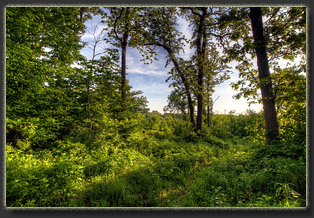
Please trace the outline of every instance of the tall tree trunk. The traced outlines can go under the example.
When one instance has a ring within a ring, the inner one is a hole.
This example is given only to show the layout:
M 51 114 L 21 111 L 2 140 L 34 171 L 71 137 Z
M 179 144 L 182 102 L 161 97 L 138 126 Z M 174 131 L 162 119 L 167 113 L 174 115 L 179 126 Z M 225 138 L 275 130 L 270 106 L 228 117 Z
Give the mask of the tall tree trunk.
M 199 93 L 197 95 L 197 119 L 196 130 L 201 130 L 202 128 L 202 123 L 203 107 L 203 98 L 202 93 Z M 198 85 L 202 84 L 202 77 L 199 73 L 198 78 Z M 199 92 L 203 91 L 202 90 L 201 86 L 198 90 Z
M 121 84 L 121 88 L 122 106 L 123 110 L 125 109 L 126 103 L 126 53 L 128 41 L 128 34 L 127 31 L 124 35 L 122 43 L 122 55 L 121 78 L 122 76 Z
M 270 144 L 269 143 L 274 140 L 278 140 L 278 134 L 279 136 L 278 127 L 277 116 L 272 88 L 272 82 L 270 76 L 268 60 L 266 49 L 266 44 L 263 29 L 262 13 L 260 7 L 251 7 L 250 10 L 249 16 L 251 20 L 252 32 L 253 32 L 254 42 L 257 59 L 257 64 L 258 68 L 259 78 L 262 83 L 261 91 L 264 113 L 265 126 L 266 136 L 266 143 Z
M 207 106 L 207 126 L 210 127 L 210 114 L 211 114 L 210 110 L 210 106 L 208 104 Z
M 122 42 L 121 40 L 122 53 L 121 74 L 122 78 L 121 83 L 121 88 L 122 106 L 122 110 L 125 110 L 126 108 L 126 52 L 128 44 L 129 32 L 130 26 L 130 22 L 128 19 L 126 22 L 126 29 L 123 35 Z M 129 8 L 126 8 L 126 17 L 128 17 L 129 13 Z
M 198 79 L 197 100 L 197 119 L 196 130 L 201 130 L 202 128 L 203 107 L 203 87 L 204 69 L 204 65 L 206 50 L 206 45 L 207 39 L 205 29 L 205 19 L 207 16 L 207 8 L 202 8 L 202 13 L 200 17 L 200 20 L 198 28 L 197 41 L 197 45 L 198 65 L 199 68 L 198 73 Z

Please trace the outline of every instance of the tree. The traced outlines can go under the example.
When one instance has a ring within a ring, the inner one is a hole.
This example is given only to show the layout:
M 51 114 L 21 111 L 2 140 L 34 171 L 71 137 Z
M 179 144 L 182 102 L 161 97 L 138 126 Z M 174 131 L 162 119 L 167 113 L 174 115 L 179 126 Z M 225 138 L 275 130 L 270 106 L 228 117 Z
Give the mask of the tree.
M 176 28 L 176 25 L 179 14 L 179 10 L 172 8 L 158 8 L 156 9 L 150 10 L 149 14 L 148 31 L 145 36 L 148 42 L 147 44 L 164 48 L 168 54 L 168 59 L 167 64 L 172 62 L 174 66 L 169 73 L 171 75 L 168 80 L 173 78 L 174 82 L 170 85 L 177 89 L 184 92 L 187 98 L 190 117 L 191 122 L 193 127 L 196 127 L 196 130 L 201 130 L 202 127 L 205 90 L 204 87 L 206 78 L 207 87 L 209 91 L 213 92 L 214 80 L 218 73 L 224 73 L 226 65 L 223 62 L 221 57 L 217 58 L 219 53 L 216 50 L 215 43 L 211 41 L 213 36 L 216 16 L 219 10 L 212 8 L 181 8 L 181 14 L 185 14 L 194 27 L 194 40 L 191 46 L 195 48 L 196 53 L 191 60 L 185 60 L 177 56 L 182 50 L 183 45 L 188 42 L 184 36 L 182 38 Z M 193 97 L 196 96 L 198 105 L 197 114 L 197 124 L 195 124 L 194 113 L 194 104 Z M 211 61 L 211 58 L 216 60 Z M 216 57 L 212 58 L 211 55 Z
M 142 94 L 144 93 L 140 90 L 138 91 L 130 91 L 129 96 L 130 102 L 129 100 L 128 111 L 130 111 L 132 113 L 141 113 L 145 114 L 145 113 L 149 112 L 149 108 L 147 106 L 147 102 L 148 104 L 147 98 L 144 96 L 137 96 Z
M 266 142 L 269 143 L 274 140 L 278 140 L 279 133 L 278 128 L 277 116 L 272 88 L 272 82 L 270 78 L 270 74 L 268 62 L 268 56 L 267 58 L 265 39 L 263 29 L 262 12 L 260 7 L 251 7 L 250 10 L 249 16 L 251 20 L 252 29 L 254 41 L 254 45 L 256 53 L 258 70 L 259 74 L 259 78 L 262 84 L 261 87 L 261 93 L 263 105 L 265 125 L 266 137 Z
M 213 111 L 213 106 L 215 102 L 219 97 L 213 101 L 212 96 L 215 90 L 214 89 L 215 86 L 222 83 L 230 78 L 229 73 L 230 73 L 229 69 L 231 68 L 227 66 L 227 63 L 225 59 L 222 55 L 220 55 L 218 50 L 217 50 L 216 46 L 209 46 L 209 57 L 206 63 L 206 72 L 204 80 L 205 80 L 204 84 L 205 88 L 204 99 L 204 106 L 207 106 L 207 125 L 209 128 L 210 124 L 210 116 L 212 115 Z
M 154 8 L 147 11 L 147 24 L 148 28 L 146 33 L 143 34 L 146 40 L 146 45 L 157 46 L 163 48 L 167 53 L 168 59 L 166 63 L 166 66 L 171 63 L 175 66 L 170 72 L 170 76 L 169 79 L 180 80 L 179 84 L 184 86 L 184 92 L 188 101 L 188 105 L 190 118 L 190 121 L 193 127 L 195 127 L 194 110 L 192 95 L 191 85 L 186 73 L 187 67 L 188 62 L 186 62 L 181 58 L 177 56 L 183 49 L 183 43 L 187 41 L 176 28 L 178 16 L 178 12 L 176 8 L 167 8 L 164 7 L 160 8 Z
M 212 116 L 213 112 L 213 107 L 214 103 L 218 100 L 220 96 L 219 96 L 214 100 L 211 98 L 209 98 L 209 102 L 207 106 L 207 126 L 210 127 L 210 116 Z
M 305 148 L 306 142 L 306 77 L 305 73 L 306 71 L 305 66 L 292 66 L 292 67 L 281 69 L 277 69 L 276 74 L 274 74 L 272 78 L 274 83 L 274 93 L 276 101 L 276 108 L 278 119 L 279 127 L 280 139 L 286 143 L 291 142 L 296 145 Z
M 293 7 L 287 8 L 274 7 L 270 8 L 261 8 L 261 12 L 265 21 L 259 24 L 263 29 L 263 41 L 257 43 L 253 35 L 253 25 L 256 27 L 252 22 L 256 23 L 256 14 L 250 13 L 250 8 L 228 8 L 228 12 L 219 18 L 221 41 L 224 47 L 224 52 L 229 55 L 230 60 L 234 60 L 238 63 L 236 68 L 239 72 L 240 80 L 232 84 L 233 89 L 241 91 L 234 98 L 245 97 L 250 103 L 259 103 L 265 101 L 269 102 L 274 101 L 275 104 L 278 104 L 276 92 L 277 87 L 272 87 L 271 92 L 273 92 L 273 100 L 265 98 L 257 91 L 263 87 L 268 86 L 270 89 L 270 82 L 274 82 L 274 78 L 279 78 L 275 75 L 281 71 L 282 67 L 279 61 L 286 59 L 292 62 L 300 58 L 296 63 L 300 66 L 304 65 L 306 46 L 306 34 L 305 30 L 306 24 L 305 8 Z M 254 68 L 253 61 L 257 56 L 256 49 L 261 50 L 263 46 L 265 48 L 268 61 L 268 71 L 271 72 L 270 77 L 262 79 L 259 76 L 260 72 Z M 267 144 L 271 140 L 277 136 L 278 129 L 269 134 L 265 128 Z M 273 115 L 265 115 L 265 119 L 272 119 Z M 248 14 L 251 14 L 252 19 L 249 18 Z M 274 109 L 271 109 L 272 113 L 274 113 Z M 276 130 L 276 123 L 274 127 Z M 267 122 L 272 123 L 272 121 Z
M 95 73 L 102 74 L 103 72 L 104 71 L 99 71 L 99 64 L 107 58 L 102 57 L 105 53 L 109 53 L 112 58 L 113 62 L 117 61 L 117 57 L 113 55 L 112 51 L 114 50 L 105 49 L 99 52 L 99 46 L 104 43 L 104 33 L 105 29 L 102 29 L 98 35 L 96 35 L 97 28 L 98 29 L 99 29 L 99 22 L 94 28 L 93 32 L 91 33 L 93 37 L 93 41 L 89 42 L 86 42 L 87 46 L 92 50 L 91 60 L 84 60 L 82 64 L 85 68 L 86 66 L 85 73 L 86 71 L 85 79 L 83 78 L 81 79 L 86 80 L 86 95 L 85 112 L 87 115 L 87 117 L 89 117 L 90 97 L 90 92 L 91 86 L 95 83 L 94 79 L 94 75 Z M 80 12 L 84 11 L 86 11 L 81 8 Z M 97 60 L 98 57 L 100 57 L 101 61 Z M 98 66 L 98 69 L 94 69 L 97 68 Z
M 102 21 L 108 24 L 109 30 L 108 35 L 112 41 L 108 41 L 115 46 L 121 48 L 121 90 L 122 108 L 124 111 L 126 106 L 127 86 L 126 71 L 127 67 L 126 63 L 127 47 L 129 46 L 139 48 L 145 43 L 140 40 L 142 35 L 143 29 L 145 28 L 144 24 L 143 13 L 144 8 L 134 7 L 123 7 L 121 8 L 117 7 L 109 8 L 110 16 L 102 16 L 106 20 Z M 146 53 L 143 49 L 142 52 Z
M 212 7 L 208 8 L 204 7 L 197 7 L 195 8 L 182 8 L 182 11 L 190 21 L 192 26 L 194 30 L 193 35 L 193 39 L 191 46 L 195 48 L 196 52 L 192 59 L 193 66 L 195 66 L 195 72 L 197 76 L 194 80 L 193 86 L 194 88 L 194 93 L 197 99 L 197 117 L 196 130 L 202 130 L 203 114 L 205 103 L 205 92 L 212 93 L 214 87 L 217 83 L 215 84 L 214 78 L 216 77 L 216 82 L 220 81 L 219 83 L 226 79 L 228 78 L 226 69 L 227 69 L 226 63 L 224 58 L 220 57 L 220 54 L 217 50 L 217 46 L 216 37 L 220 36 L 216 34 L 217 24 L 217 19 L 220 15 L 222 13 L 221 9 Z M 218 76 L 219 72 L 223 74 L 223 76 Z M 210 100 L 209 98 L 206 103 L 209 104 Z M 209 93 L 208 97 L 212 96 Z
M 69 90 L 70 90 L 68 78 L 74 70 L 70 65 L 81 58 L 79 51 L 83 46 L 80 42 L 80 37 L 85 29 L 84 25 L 80 22 L 80 14 L 78 8 L 34 7 L 8 7 L 6 15 L 6 30 L 7 34 L 6 41 L 6 46 L 7 50 L 6 55 L 7 108 L 7 140 L 13 144 L 33 138 L 33 144 L 48 144 L 61 137 L 71 123 L 71 119 L 68 108 L 70 108 L 72 103 Z M 31 131 L 25 132 L 26 128 Z
M 186 114 L 186 111 L 188 107 L 188 103 L 186 97 L 183 92 L 181 92 L 177 89 L 173 91 L 172 91 L 168 97 L 168 105 L 163 108 L 164 112 L 170 111 L 168 112 L 173 113 L 180 113 L 184 115 Z
M 197 102 L 197 115 L 196 130 L 200 130 L 202 129 L 203 115 L 203 105 L 204 79 L 205 71 L 204 67 L 206 59 L 208 58 L 207 47 L 208 36 L 206 28 L 205 23 L 208 18 L 209 14 L 207 10 L 207 8 L 203 7 L 201 8 L 190 8 L 192 15 L 194 15 L 194 22 L 196 37 L 195 41 L 196 41 L 196 65 L 198 69 L 197 70 L 197 86 L 196 90 Z

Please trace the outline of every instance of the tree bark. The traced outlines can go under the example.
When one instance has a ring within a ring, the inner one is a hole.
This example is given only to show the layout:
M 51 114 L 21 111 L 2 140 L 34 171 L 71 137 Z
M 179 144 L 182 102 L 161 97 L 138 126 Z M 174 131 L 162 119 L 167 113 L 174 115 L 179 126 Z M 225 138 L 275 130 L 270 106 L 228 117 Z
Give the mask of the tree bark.
M 121 71 L 121 78 L 122 76 L 121 85 L 121 90 L 122 106 L 122 110 L 125 110 L 126 108 L 126 52 L 128 44 L 129 33 L 130 25 L 130 21 L 128 20 L 126 24 L 126 26 L 121 43 L 122 50 L 122 54 Z M 126 17 L 128 17 L 129 11 L 129 9 L 126 9 Z
M 125 109 L 126 101 L 126 53 L 128 42 L 128 32 L 125 32 L 123 36 L 122 43 L 122 53 L 121 74 L 122 79 L 121 82 L 121 94 L 123 109 Z
M 278 128 L 277 116 L 272 88 L 272 82 L 270 76 L 269 66 L 267 54 L 266 49 L 266 44 L 263 29 L 262 13 L 260 7 L 251 7 L 250 10 L 249 16 L 251 20 L 252 31 L 253 35 L 256 54 L 259 77 L 260 81 L 262 82 L 261 91 L 264 113 L 265 126 L 266 138 L 266 142 L 268 145 L 271 141 L 278 140 L 279 133 Z
M 197 45 L 198 65 L 199 68 L 198 73 L 198 79 L 197 100 L 197 119 L 196 130 L 202 130 L 202 126 L 203 108 L 203 88 L 204 68 L 204 62 L 206 57 L 205 56 L 207 39 L 205 29 L 204 27 L 205 23 L 205 19 L 207 16 L 207 8 L 201 8 L 202 12 L 203 13 L 199 16 L 200 20 L 198 28 L 197 41 L 196 40 Z

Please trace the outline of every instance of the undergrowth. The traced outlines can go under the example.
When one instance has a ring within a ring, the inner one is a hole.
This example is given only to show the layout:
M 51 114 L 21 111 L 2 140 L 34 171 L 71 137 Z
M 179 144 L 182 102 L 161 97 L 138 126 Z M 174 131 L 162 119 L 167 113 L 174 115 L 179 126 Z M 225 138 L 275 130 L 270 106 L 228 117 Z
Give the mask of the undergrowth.
M 124 132 L 124 137 L 107 129 L 114 135 L 104 141 L 96 140 L 92 143 L 75 142 L 72 137 L 55 143 L 55 147 L 40 150 L 32 149 L 25 150 L 7 144 L 6 159 L 6 204 L 10 207 L 138 207 L 304 207 L 306 203 L 306 185 L 305 146 L 285 143 L 275 143 L 267 146 L 262 142 L 256 142 L 244 132 L 240 134 L 233 133 L 222 125 L 218 125 L 217 116 L 214 121 L 217 125 L 211 127 L 198 134 L 186 128 L 187 122 L 177 120 L 175 126 L 169 123 L 176 121 L 171 118 L 167 119 L 155 126 L 147 124 L 146 128 Z

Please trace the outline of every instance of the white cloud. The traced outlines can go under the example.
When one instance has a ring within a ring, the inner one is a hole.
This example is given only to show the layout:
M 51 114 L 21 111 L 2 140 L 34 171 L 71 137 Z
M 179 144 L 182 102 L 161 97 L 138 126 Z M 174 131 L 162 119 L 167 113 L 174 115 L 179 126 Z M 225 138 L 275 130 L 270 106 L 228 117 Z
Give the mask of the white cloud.
M 94 36 L 90 33 L 86 32 L 81 38 L 83 42 L 89 42 L 94 40 Z
M 166 84 L 155 83 L 151 83 L 149 84 L 142 84 L 134 85 L 134 87 L 133 88 L 137 90 L 141 90 L 145 93 L 149 95 L 165 95 L 167 99 L 168 93 L 170 93 L 172 89 L 165 83 Z
M 179 31 L 181 31 L 187 38 L 191 38 L 192 36 L 191 27 L 189 27 L 190 23 L 185 19 L 183 17 L 179 16 L 178 19 Z
M 127 74 L 134 73 L 147 75 L 160 76 L 166 76 L 167 74 L 170 70 L 171 66 L 166 67 L 165 69 L 165 55 L 161 54 L 158 54 L 158 57 L 159 61 L 153 61 L 151 64 L 145 65 L 143 61 L 141 61 L 142 57 L 139 52 L 136 49 L 132 48 L 128 48 L 127 53 Z
M 166 76 L 167 74 L 167 72 L 166 71 L 150 70 L 146 70 L 139 67 L 128 68 L 127 70 L 128 74 L 132 74 L 133 73 L 146 75 L 161 76 Z

